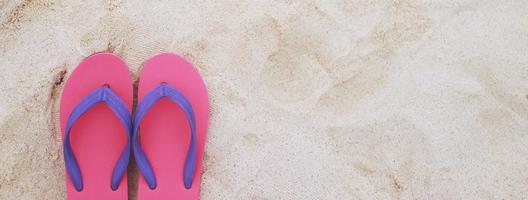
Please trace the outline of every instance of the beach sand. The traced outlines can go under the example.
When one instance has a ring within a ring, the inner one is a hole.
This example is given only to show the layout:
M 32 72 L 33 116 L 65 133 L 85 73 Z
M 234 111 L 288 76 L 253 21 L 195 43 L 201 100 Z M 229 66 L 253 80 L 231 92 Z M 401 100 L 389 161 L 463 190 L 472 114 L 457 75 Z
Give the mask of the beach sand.
M 527 199 L 528 193 L 528 0 L 491 1 L 473 0 L 424 0 L 238 1 L 122 1 L 15 0 L 0 2 L 0 199 L 65 199 L 65 175 L 58 117 L 58 106 L 64 82 L 82 59 L 96 52 L 109 51 L 122 57 L 136 80 L 142 62 L 161 52 L 173 52 L 184 56 L 198 68 L 209 89 L 211 110 L 203 173 L 201 199 L 485 199 Z M 136 167 L 130 166 L 130 197 L 135 200 Z

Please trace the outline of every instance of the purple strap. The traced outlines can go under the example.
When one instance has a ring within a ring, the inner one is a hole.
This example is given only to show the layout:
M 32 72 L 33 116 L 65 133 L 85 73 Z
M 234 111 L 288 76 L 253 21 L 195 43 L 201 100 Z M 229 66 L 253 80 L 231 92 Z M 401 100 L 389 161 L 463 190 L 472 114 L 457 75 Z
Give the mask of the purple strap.
M 146 95 L 144 97 L 137 107 L 137 109 L 134 118 L 134 128 L 132 142 L 134 154 L 137 165 L 150 188 L 155 189 L 157 185 L 155 174 L 147 157 L 141 148 L 139 141 L 139 126 L 143 118 L 150 108 L 160 99 L 164 97 L 167 97 L 181 108 L 187 117 L 191 132 L 190 145 L 186 157 L 183 174 L 184 174 L 184 184 L 186 189 L 190 189 L 192 186 L 192 181 L 195 170 L 196 156 L 196 129 L 195 116 L 192 107 L 190 103 L 181 92 L 165 83 L 161 83 L 158 87 L 155 88 Z
M 117 190 L 120 182 L 127 169 L 130 155 L 130 135 L 132 127 L 131 120 L 131 116 L 124 102 L 106 85 L 91 93 L 78 103 L 69 116 L 66 126 L 66 131 L 64 143 L 64 158 L 67 171 L 77 191 L 83 191 L 83 180 L 77 160 L 72 150 L 70 139 L 70 132 L 74 124 L 84 113 L 97 104 L 104 101 L 108 106 L 116 115 L 125 127 L 127 132 L 127 142 L 113 170 L 110 185 L 112 190 Z

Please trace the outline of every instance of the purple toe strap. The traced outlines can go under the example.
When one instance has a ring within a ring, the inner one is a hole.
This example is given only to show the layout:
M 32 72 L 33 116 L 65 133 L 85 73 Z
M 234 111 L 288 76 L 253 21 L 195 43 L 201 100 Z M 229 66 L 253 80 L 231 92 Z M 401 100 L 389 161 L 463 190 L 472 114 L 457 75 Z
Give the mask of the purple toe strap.
M 183 182 L 186 189 L 190 189 L 192 186 L 192 180 L 194 175 L 196 162 L 196 129 L 195 116 L 191 104 L 181 92 L 165 83 L 162 83 L 147 94 L 138 105 L 134 118 L 134 126 L 132 142 L 135 160 L 142 174 L 150 188 L 153 189 L 157 186 L 155 174 L 147 157 L 141 148 L 139 140 L 139 126 L 143 118 L 150 108 L 159 100 L 165 96 L 175 103 L 182 109 L 186 116 L 191 130 L 191 135 L 189 148 L 186 157 L 183 174 L 184 178 Z
M 107 86 L 103 86 L 87 96 L 78 103 L 71 113 L 66 124 L 65 139 L 63 144 L 65 165 L 71 180 L 77 191 L 83 191 L 83 184 L 82 175 L 78 163 L 71 146 L 70 139 L 71 130 L 74 124 L 84 113 L 97 104 L 101 102 L 105 102 L 118 118 L 126 129 L 127 133 L 127 142 L 117 162 L 114 167 L 110 183 L 111 189 L 116 191 L 122 178 L 127 169 L 130 152 L 130 136 L 132 128 L 131 120 L 131 116 L 124 102 Z

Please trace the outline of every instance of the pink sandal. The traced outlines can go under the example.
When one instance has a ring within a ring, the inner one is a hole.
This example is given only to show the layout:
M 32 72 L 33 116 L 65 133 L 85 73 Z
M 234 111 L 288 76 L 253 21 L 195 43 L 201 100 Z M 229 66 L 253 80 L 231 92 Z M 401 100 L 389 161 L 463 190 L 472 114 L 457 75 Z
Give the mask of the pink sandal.
M 165 53 L 156 56 L 145 62 L 140 74 L 138 104 L 134 118 L 134 127 L 132 141 L 134 155 L 140 171 L 142 175 L 139 180 L 138 187 L 138 200 L 148 200 L 179 199 L 192 200 L 199 199 L 201 170 L 208 123 L 208 98 L 206 88 L 198 72 L 191 64 L 181 57 L 174 54 Z
M 67 200 L 80 200 L 103 199 L 124 200 L 128 199 L 127 177 L 126 173 L 130 152 L 130 136 L 132 128 L 130 112 L 132 107 L 133 90 L 132 85 L 133 83 L 126 65 L 121 59 L 111 53 L 98 53 L 87 58 L 80 63 L 67 80 L 61 97 L 60 116 L 64 149 L 64 156 L 67 173 Z

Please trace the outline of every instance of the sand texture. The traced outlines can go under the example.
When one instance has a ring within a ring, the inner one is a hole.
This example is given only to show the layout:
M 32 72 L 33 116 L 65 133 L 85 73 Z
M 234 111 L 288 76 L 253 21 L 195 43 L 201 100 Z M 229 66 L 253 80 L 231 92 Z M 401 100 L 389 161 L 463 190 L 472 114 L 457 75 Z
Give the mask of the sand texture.
M 205 80 L 210 96 L 211 118 L 203 172 L 201 200 L 238 199 L 270 200 L 286 199 L 528 199 L 528 0 L 427 0 L 231 1 L 173 1 L 110 0 L 100 1 L 39 0 L 0 0 L 0 199 L 65 199 L 65 175 L 58 118 L 59 100 L 64 81 L 83 58 L 95 52 L 110 51 L 122 57 L 129 66 L 131 75 L 136 79 L 142 62 L 160 52 L 176 52 L 195 64 Z M 130 174 L 130 199 L 135 199 L 133 189 L 138 178 Z

